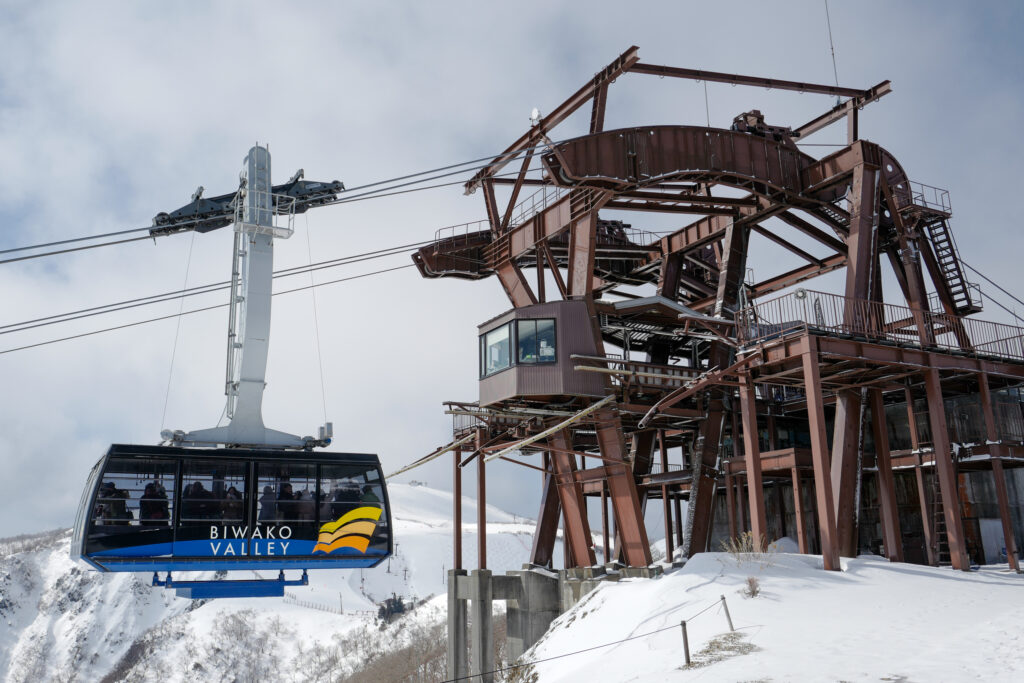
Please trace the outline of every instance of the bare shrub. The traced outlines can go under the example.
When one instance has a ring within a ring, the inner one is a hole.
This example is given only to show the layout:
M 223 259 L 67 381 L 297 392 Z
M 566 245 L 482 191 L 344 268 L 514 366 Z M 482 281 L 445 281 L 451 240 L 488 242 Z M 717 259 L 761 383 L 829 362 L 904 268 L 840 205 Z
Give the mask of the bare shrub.
M 743 591 L 744 595 L 749 598 L 757 597 L 761 591 L 760 583 L 758 578 L 754 576 L 747 576 L 746 586 Z
M 730 555 L 736 562 L 738 567 L 747 562 L 758 563 L 762 568 L 774 565 L 776 549 L 775 544 L 769 544 L 765 537 L 755 538 L 752 532 L 747 531 L 736 537 L 722 542 L 722 550 Z

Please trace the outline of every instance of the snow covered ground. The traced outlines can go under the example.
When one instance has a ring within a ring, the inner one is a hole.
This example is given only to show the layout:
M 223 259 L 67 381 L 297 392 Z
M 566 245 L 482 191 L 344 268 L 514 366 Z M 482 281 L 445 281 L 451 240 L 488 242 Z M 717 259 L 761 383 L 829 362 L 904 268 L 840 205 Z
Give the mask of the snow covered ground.
M 272 674 L 279 680 L 310 681 L 311 663 L 336 649 L 340 640 L 373 631 L 386 646 L 401 642 L 400 632 L 379 633 L 375 621 L 379 603 L 392 595 L 426 602 L 404 625 L 406 633 L 410 626 L 443 623 L 446 606 L 446 573 L 452 562 L 452 495 L 422 486 L 389 485 L 397 549 L 391 560 L 374 569 L 310 571 L 310 586 L 288 588 L 284 598 L 235 599 L 197 602 L 175 597 L 173 592 L 149 586 L 150 574 L 102 574 L 71 562 L 68 552 L 70 532 L 60 534 L 34 551 L 0 555 L 0 681 L 99 681 L 116 668 L 136 681 L 231 680 L 234 675 L 246 673 L 242 680 L 257 680 Z M 534 524 L 488 506 L 488 557 L 491 568 L 499 572 L 519 568 L 528 557 Z M 476 525 L 464 525 L 464 555 L 467 561 L 476 561 Z M 464 498 L 463 518 L 475 520 L 475 501 Z M 361 653 L 351 652 L 347 664 L 354 664 Z
M 1024 637 L 1020 628 L 1024 597 L 1024 577 L 995 566 L 969 573 L 887 562 L 872 556 L 843 561 L 843 572 L 823 572 L 820 557 L 777 552 L 759 560 L 741 560 L 722 552 L 705 554 L 655 580 L 635 579 L 603 584 L 560 618 L 529 655 L 541 683 L 588 681 L 1006 681 L 1024 678 Z M 192 602 L 148 585 L 148 575 L 102 574 L 74 565 L 68 557 L 69 533 L 59 533 L 20 550 L 0 540 L 0 681 L 80 681 L 335 680 L 365 659 L 404 646 L 433 628 L 434 643 L 446 613 L 446 572 L 451 562 L 451 495 L 421 486 L 391 485 L 397 547 L 391 561 L 374 570 L 311 572 L 311 585 L 287 589 L 286 597 Z M 491 567 L 498 572 L 520 567 L 528 556 L 533 523 L 489 507 L 488 552 Z M 394 594 L 421 604 L 413 613 L 386 627 L 375 621 L 378 603 Z M 465 525 L 464 552 L 467 565 L 475 565 L 476 537 L 474 525 Z M 684 670 L 680 621 L 686 618 L 694 666 Z M 730 637 L 719 596 L 725 595 L 738 632 Z M 751 576 L 759 582 L 761 594 L 752 598 L 742 594 Z M 473 500 L 464 500 L 464 520 L 476 519 Z
M 551 631 L 527 656 L 535 661 L 630 637 L 634 640 L 534 665 L 541 683 L 580 681 L 1015 681 L 1024 678 L 1024 577 L 998 566 L 970 573 L 905 564 L 893 564 L 873 556 L 842 561 L 843 572 L 823 572 L 820 557 L 778 553 L 762 561 L 742 561 L 724 553 L 706 553 L 656 580 L 631 580 L 604 584 L 558 620 Z M 684 670 L 680 622 L 686 619 L 693 666 Z M 724 593 L 738 636 L 728 637 L 727 619 L 717 603 Z M 752 599 L 742 594 L 749 577 L 756 577 L 762 592 Z

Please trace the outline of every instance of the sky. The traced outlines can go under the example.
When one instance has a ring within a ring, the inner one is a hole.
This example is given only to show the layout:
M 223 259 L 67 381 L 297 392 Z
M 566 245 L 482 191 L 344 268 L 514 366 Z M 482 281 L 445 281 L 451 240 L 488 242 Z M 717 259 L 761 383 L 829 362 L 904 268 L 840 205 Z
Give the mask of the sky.
M 277 184 L 302 167 L 308 180 L 340 180 L 351 187 L 496 154 L 526 130 L 533 107 L 546 114 L 632 44 L 645 62 L 822 83 L 834 80 L 823 2 L 752 3 L 404 3 L 84 3 L 6 0 L 0 11 L 0 249 L 146 226 L 157 212 L 177 209 L 202 185 L 210 196 L 234 190 L 244 155 L 254 143 L 269 144 Z M 1024 11 L 1017 3 L 833 2 L 829 5 L 839 84 L 865 88 L 889 78 L 894 92 L 861 113 L 861 135 L 891 150 L 913 180 L 950 190 L 954 229 L 964 259 L 1016 294 L 1021 291 L 1019 212 L 1013 203 L 1023 157 L 1024 67 L 1019 37 Z M 0 336 L 0 537 L 72 524 L 87 472 L 110 443 L 156 443 L 162 430 L 213 427 L 223 410 L 225 310 L 221 309 L 9 353 L 7 349 L 179 312 L 173 302 Z M 510 307 L 497 281 L 425 280 L 408 268 L 276 298 L 263 415 L 269 428 L 312 435 L 326 417 L 334 422 L 336 450 L 378 453 L 389 472 L 450 441 L 451 421 L 441 402 L 477 399 L 476 325 Z M 229 276 L 231 234 L 222 229 L 0 265 L 0 325 L 223 280 Z M 484 218 L 483 200 L 454 186 L 319 209 L 297 219 L 295 236 L 275 243 L 276 267 L 287 267 L 430 239 L 439 228 Z M 797 126 L 833 106 L 830 97 L 707 84 L 670 79 L 634 75 L 621 78 L 610 91 L 606 127 L 666 124 L 729 126 L 734 115 L 758 107 L 772 124 Z M 487 501 L 519 514 L 536 514 L 540 475 L 506 465 Z M 316 273 L 315 283 L 408 264 L 407 254 Z M 760 277 L 778 271 L 789 256 L 761 240 L 749 264 Z M 446 460 L 404 476 L 448 489 L 451 463 Z M 623 216 L 637 228 L 666 231 L 683 224 L 634 214 Z M 557 131 L 556 140 L 581 134 L 586 122 L 576 116 Z M 817 144 L 842 142 L 846 132 L 839 125 L 814 136 Z M 183 310 L 222 303 L 222 294 L 187 299 Z M 1007 320 L 1000 309 L 989 305 L 979 318 Z M 310 284 L 306 275 L 278 285 Z M 833 148 L 804 147 L 815 156 Z

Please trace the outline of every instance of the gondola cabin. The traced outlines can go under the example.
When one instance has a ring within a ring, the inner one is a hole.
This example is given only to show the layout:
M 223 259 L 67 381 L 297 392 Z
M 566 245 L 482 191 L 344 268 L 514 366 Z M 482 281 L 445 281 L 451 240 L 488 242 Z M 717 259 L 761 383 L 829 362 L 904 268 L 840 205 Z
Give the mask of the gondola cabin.
M 84 560 L 101 571 L 212 571 L 374 567 L 392 553 L 392 524 L 387 492 L 377 456 L 369 454 L 113 445 L 91 471 L 75 524 L 71 557 Z

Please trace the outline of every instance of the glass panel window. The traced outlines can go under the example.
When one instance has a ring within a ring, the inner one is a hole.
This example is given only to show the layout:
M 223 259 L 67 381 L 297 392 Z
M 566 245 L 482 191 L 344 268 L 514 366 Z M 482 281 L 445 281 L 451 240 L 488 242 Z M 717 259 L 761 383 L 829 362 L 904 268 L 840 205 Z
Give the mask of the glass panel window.
M 484 336 L 484 343 L 483 347 L 484 357 L 484 376 L 503 370 L 511 366 L 511 323 L 510 323 L 488 332 Z
M 212 521 L 225 524 L 244 524 L 246 505 L 246 481 L 247 463 L 239 461 L 188 460 L 183 465 L 180 522 L 183 526 L 200 525 L 208 524 Z
M 556 361 L 556 342 L 555 321 L 551 319 L 536 320 L 537 328 L 537 347 L 539 362 L 552 362 Z
M 306 463 L 262 463 L 258 465 L 259 473 L 258 481 L 257 520 L 260 524 L 283 524 L 291 526 L 316 523 L 316 505 L 313 497 L 316 485 L 316 465 Z
M 93 509 L 93 524 L 99 526 L 138 528 L 153 526 L 169 526 L 172 513 L 177 465 L 174 461 L 124 458 L 111 458 L 103 474 Z
M 340 520 L 347 514 L 361 508 L 379 508 L 380 512 L 363 510 L 356 513 L 357 519 L 345 526 L 345 539 L 337 544 L 339 548 L 346 547 L 372 554 L 382 554 L 388 552 L 388 519 L 385 508 L 385 498 L 380 473 L 376 467 L 371 465 L 322 465 L 318 497 L 320 501 L 320 519 L 322 524 Z M 339 551 L 327 549 L 328 554 Z
M 520 320 L 517 322 L 518 330 L 518 363 L 535 363 L 538 361 L 537 348 L 537 321 L 531 320 Z
M 555 348 L 555 325 L 553 319 L 540 319 L 536 320 L 521 320 L 517 321 L 518 341 L 518 363 L 533 363 L 552 362 L 556 361 Z

